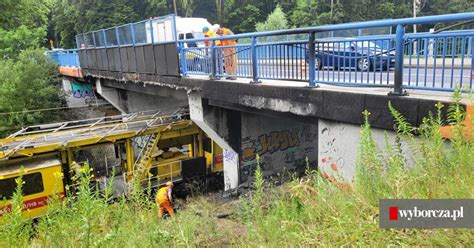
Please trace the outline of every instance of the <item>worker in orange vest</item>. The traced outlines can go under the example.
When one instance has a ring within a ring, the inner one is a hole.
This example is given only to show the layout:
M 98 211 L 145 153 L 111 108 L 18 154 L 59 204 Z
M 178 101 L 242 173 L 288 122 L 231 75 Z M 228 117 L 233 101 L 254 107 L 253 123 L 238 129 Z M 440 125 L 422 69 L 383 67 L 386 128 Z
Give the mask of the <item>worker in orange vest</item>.
M 204 37 L 207 38 L 217 37 L 217 34 L 211 30 L 206 26 L 207 27 L 203 27 L 202 32 L 203 30 Z M 220 40 L 216 40 L 215 43 L 216 46 L 220 46 L 221 45 L 221 41 Z M 206 41 L 204 42 L 206 46 L 211 46 L 211 42 L 210 41 Z
M 221 42 L 221 46 L 235 46 L 233 47 L 227 47 L 223 48 L 223 52 L 225 57 L 225 64 L 226 74 L 230 76 L 226 78 L 228 79 L 235 80 L 235 76 L 237 75 L 237 57 L 235 45 L 238 43 L 235 39 L 230 39 L 228 40 L 222 40 Z M 234 35 L 234 34 L 230 29 L 226 28 L 220 28 L 216 31 L 219 36 L 223 36 Z
M 217 73 L 220 74 L 222 73 L 222 66 L 223 68 L 222 61 L 222 49 L 215 48 L 217 63 Z M 202 28 L 204 35 L 205 38 L 211 38 L 219 36 L 214 31 L 209 29 L 207 26 Z M 206 40 L 205 42 L 204 40 L 205 46 L 210 47 L 211 45 L 211 41 Z M 215 40 L 215 46 L 221 46 L 221 40 Z M 210 49 L 209 52 L 206 48 L 206 55 L 210 55 Z
M 174 216 L 174 212 L 172 200 L 172 193 L 173 183 L 170 181 L 165 184 L 165 186 L 159 189 L 156 195 L 155 201 L 158 207 L 159 207 L 159 212 L 158 212 L 160 219 L 163 215 L 165 209 L 168 212 L 170 216 Z

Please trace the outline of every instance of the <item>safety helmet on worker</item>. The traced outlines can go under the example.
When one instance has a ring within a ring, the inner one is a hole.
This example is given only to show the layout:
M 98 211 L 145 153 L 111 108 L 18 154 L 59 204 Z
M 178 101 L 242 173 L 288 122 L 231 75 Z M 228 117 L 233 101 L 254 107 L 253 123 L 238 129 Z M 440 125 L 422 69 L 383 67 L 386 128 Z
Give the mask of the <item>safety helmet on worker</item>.
M 202 28 L 202 30 L 204 33 L 208 31 L 209 31 L 209 27 L 206 26 Z
M 213 32 L 217 32 L 217 31 L 220 27 L 220 25 L 219 24 L 215 24 L 213 25 L 212 26 L 212 30 Z
M 169 187 L 173 187 L 173 185 L 174 187 L 173 182 L 169 181 L 168 182 L 167 181 L 165 185 Z

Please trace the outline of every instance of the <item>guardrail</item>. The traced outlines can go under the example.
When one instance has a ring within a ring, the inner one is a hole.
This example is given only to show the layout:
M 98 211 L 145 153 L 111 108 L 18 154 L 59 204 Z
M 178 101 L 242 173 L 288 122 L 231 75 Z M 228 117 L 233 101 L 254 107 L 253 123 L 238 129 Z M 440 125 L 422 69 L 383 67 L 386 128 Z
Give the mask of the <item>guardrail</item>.
M 78 49 L 105 48 L 122 47 L 149 44 L 156 44 L 174 42 L 176 39 L 176 18 L 174 14 L 152 18 L 133 23 L 130 23 L 105 29 L 98 30 L 76 35 L 76 44 Z
M 59 50 L 47 51 L 45 54 L 57 64 L 61 66 L 72 67 L 80 67 L 78 52 L 78 49 L 70 49 L 66 50 Z
M 435 46 L 435 40 L 434 38 L 438 35 L 435 33 L 423 33 L 411 34 L 420 39 L 419 43 L 415 42 L 411 44 L 411 49 L 407 45 L 404 49 L 404 56 L 413 56 L 415 57 L 419 55 L 423 56 L 427 55 L 432 58 L 435 54 L 435 47 L 436 49 L 436 53 L 439 58 L 443 53 L 450 57 L 460 58 L 461 57 L 472 57 L 472 40 L 474 37 L 467 37 L 464 39 L 462 39 L 463 34 L 455 34 L 459 31 L 446 31 L 441 33 L 444 35 L 438 36 L 446 39 L 441 41 L 443 42 L 442 46 Z M 474 30 L 463 30 L 463 32 L 474 32 Z M 423 36 L 427 39 L 422 39 L 421 36 Z
M 138 22 L 94 31 L 77 35 L 76 40 L 79 51 L 80 65 L 84 74 L 101 71 L 136 74 L 142 74 L 171 77 L 180 77 L 179 70 L 176 42 L 176 18 L 174 14 L 161 17 L 156 17 Z
M 453 89 L 456 87 L 472 89 L 474 72 L 473 71 L 474 52 L 472 49 L 474 42 L 474 30 L 461 31 L 431 34 L 429 33 L 413 34 L 409 34 L 404 37 L 405 46 L 403 50 L 407 52 L 408 57 L 404 59 L 406 71 L 404 81 L 406 88 L 439 89 Z
M 472 90 L 473 72 L 474 32 L 470 30 L 463 30 L 435 33 L 405 34 L 405 26 L 446 22 L 470 21 L 474 20 L 474 12 L 464 13 L 401 19 L 372 21 L 273 31 L 251 33 L 204 39 L 182 40 L 177 41 L 180 55 L 180 71 L 183 76 L 201 74 L 216 78 L 227 77 L 251 78 L 253 83 L 258 83 L 262 79 L 269 79 L 293 81 L 308 81 L 311 88 L 322 84 L 393 87 L 393 95 L 403 95 L 406 88 L 441 90 L 452 90 L 456 87 L 467 87 Z M 380 35 L 350 38 L 338 38 L 316 39 L 316 34 L 323 32 L 396 26 L 396 35 Z M 217 46 L 217 41 L 228 40 L 243 40 L 248 38 L 250 42 L 240 42 L 234 45 Z M 303 41 L 279 41 L 283 35 L 297 35 L 303 37 Z M 207 47 L 189 46 L 206 40 L 211 44 Z M 268 41 L 269 37 L 273 42 L 261 42 L 262 38 Z

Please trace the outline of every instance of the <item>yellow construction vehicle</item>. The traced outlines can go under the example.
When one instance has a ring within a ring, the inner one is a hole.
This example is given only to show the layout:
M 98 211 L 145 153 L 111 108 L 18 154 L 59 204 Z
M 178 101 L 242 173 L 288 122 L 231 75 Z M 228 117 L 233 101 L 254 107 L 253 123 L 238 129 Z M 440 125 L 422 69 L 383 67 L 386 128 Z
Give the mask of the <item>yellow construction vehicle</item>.
M 66 185 L 74 185 L 73 176 L 81 165 L 76 159 L 75 154 L 83 150 L 113 144 L 116 155 L 120 162 L 113 171 L 117 172 L 114 176 L 109 168 L 107 173 L 102 173 L 101 178 L 113 178 L 120 186 L 116 195 L 127 194 L 133 181 L 139 179 L 144 186 L 158 187 L 167 181 L 184 182 L 198 178 L 219 173 L 223 170 L 222 155 L 222 150 L 214 141 L 210 139 L 191 121 L 186 118 L 186 113 L 181 112 L 166 116 L 161 116 L 157 113 L 142 112 L 138 113 L 29 127 L 0 140 L 0 199 L 6 198 L 0 204 L 0 214 L 10 211 L 12 190 L 16 187 L 15 179 L 22 175 L 24 183 L 23 188 L 24 195 L 23 202 L 24 218 L 32 218 L 42 215 L 46 209 L 47 199 L 56 194 L 65 196 Z M 98 165 L 90 164 L 93 169 L 92 174 L 99 173 Z M 37 191 L 29 191 L 32 187 Z M 57 179 L 60 174 L 61 181 Z M 36 204 L 33 209 L 31 204 Z M 32 181 L 32 177 L 37 180 Z
M 62 172 L 61 161 L 57 159 L 37 159 L 39 160 L 25 162 L 21 165 L 7 165 L 0 167 L 0 223 L 3 223 L 3 215 L 12 209 L 12 198 L 17 186 L 17 180 L 20 176 L 24 184 L 22 188 L 23 198 L 23 205 L 22 218 L 35 218 L 44 214 L 47 210 L 48 199 L 54 196 L 64 197 L 64 185 L 62 179 Z

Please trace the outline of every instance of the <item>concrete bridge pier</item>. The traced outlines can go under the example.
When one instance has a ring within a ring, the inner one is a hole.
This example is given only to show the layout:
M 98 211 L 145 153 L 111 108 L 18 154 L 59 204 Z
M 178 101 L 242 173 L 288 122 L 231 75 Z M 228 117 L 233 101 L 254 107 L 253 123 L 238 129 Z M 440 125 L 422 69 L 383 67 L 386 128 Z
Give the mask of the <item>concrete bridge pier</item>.
M 202 96 L 200 92 L 195 91 L 189 93 L 188 97 L 189 101 L 189 107 L 191 120 L 198 126 L 213 140 L 223 149 L 224 179 L 225 191 L 237 188 L 239 184 L 239 157 L 240 146 L 239 142 L 240 138 L 240 129 L 239 124 L 240 114 L 236 111 L 213 108 L 203 101 Z
M 129 113 L 128 109 L 126 105 L 126 100 L 124 100 L 126 92 L 124 93 L 120 91 L 120 89 L 105 86 L 102 82 L 101 84 L 101 79 L 96 79 L 96 85 L 97 93 L 103 97 L 109 103 L 123 114 Z
M 318 150 L 318 124 L 317 119 L 309 118 L 300 118 L 292 114 L 262 111 L 235 109 L 230 106 L 226 107 L 212 100 L 204 98 L 202 91 L 192 91 L 188 96 L 191 116 L 192 120 L 224 149 L 224 173 L 226 190 L 234 189 L 241 184 L 250 186 L 253 181 L 254 173 L 258 163 L 262 169 L 263 175 L 276 181 L 280 181 L 293 175 L 301 175 L 307 167 L 315 168 L 317 164 Z

